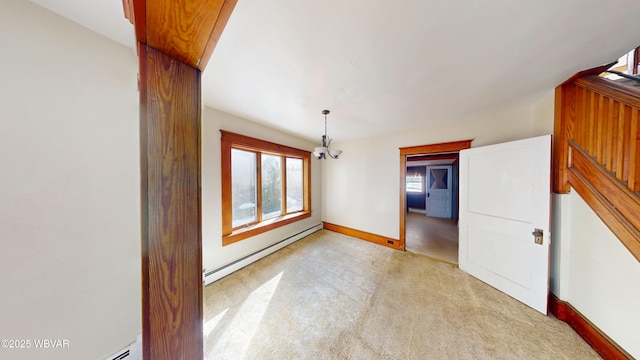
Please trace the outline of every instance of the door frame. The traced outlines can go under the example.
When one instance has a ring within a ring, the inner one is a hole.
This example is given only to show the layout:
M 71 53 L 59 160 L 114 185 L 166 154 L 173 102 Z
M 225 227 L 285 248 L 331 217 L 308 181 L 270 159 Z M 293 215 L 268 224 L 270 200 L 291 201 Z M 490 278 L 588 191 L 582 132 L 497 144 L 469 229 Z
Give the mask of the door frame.
M 400 152 L 400 208 L 399 235 L 400 249 L 406 252 L 406 176 L 407 156 L 443 153 L 455 153 L 461 150 L 470 148 L 473 139 L 465 140 L 451 142 L 405 147 L 399 148 Z

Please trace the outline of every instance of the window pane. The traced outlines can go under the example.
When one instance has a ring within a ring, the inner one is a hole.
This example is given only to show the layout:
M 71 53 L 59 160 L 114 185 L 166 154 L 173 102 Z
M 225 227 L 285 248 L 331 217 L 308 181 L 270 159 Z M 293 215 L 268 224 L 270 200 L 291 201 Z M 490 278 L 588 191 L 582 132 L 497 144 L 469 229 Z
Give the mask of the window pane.
M 415 175 L 413 176 L 407 176 L 406 179 L 406 192 L 423 192 L 423 177 L 420 175 Z
M 282 178 L 281 180 L 282 170 L 281 157 L 267 154 L 262 154 L 262 166 L 261 170 L 262 180 L 262 216 L 263 220 L 273 217 L 282 215 Z
M 430 174 L 430 189 L 436 190 L 437 189 L 442 189 L 446 190 L 448 185 L 448 169 L 431 169 Z
M 257 177 L 256 168 L 256 153 L 236 149 L 232 149 L 231 153 L 232 175 L 232 226 L 233 228 L 257 221 L 257 204 L 256 181 Z
M 303 210 L 303 163 L 302 159 L 290 158 L 286 158 L 286 178 L 287 210 L 289 213 Z

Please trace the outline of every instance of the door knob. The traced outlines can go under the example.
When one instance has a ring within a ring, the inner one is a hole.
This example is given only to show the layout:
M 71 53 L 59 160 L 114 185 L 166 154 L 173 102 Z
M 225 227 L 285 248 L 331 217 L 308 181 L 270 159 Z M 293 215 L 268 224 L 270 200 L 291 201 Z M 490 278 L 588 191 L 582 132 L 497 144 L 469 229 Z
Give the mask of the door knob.
M 536 244 L 538 244 L 542 245 L 543 241 L 543 231 L 542 229 L 538 229 L 536 228 L 532 235 L 534 235 L 534 240 Z

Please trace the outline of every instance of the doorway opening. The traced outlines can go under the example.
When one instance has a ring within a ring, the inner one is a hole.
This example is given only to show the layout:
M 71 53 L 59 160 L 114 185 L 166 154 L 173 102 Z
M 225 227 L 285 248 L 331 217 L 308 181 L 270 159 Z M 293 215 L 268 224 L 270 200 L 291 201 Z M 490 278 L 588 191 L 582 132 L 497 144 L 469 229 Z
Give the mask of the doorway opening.
M 469 148 L 472 140 L 462 141 L 400 148 L 401 177 L 400 196 L 400 242 L 403 250 L 419 253 L 440 260 L 454 264 L 458 264 L 458 233 L 457 229 L 458 209 L 458 151 Z
M 458 264 L 458 231 L 457 227 L 458 169 L 458 153 L 453 153 L 443 154 L 407 156 L 406 198 L 407 202 L 406 227 L 406 250 L 425 255 L 454 264 Z

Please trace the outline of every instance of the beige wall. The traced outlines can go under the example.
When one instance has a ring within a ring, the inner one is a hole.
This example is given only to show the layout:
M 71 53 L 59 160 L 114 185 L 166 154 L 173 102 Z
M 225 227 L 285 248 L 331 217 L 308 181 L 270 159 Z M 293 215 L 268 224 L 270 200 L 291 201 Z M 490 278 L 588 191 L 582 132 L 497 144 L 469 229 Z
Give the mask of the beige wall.
M 572 231 L 570 269 L 568 301 L 572 304 L 635 357 L 640 359 L 640 297 L 640 264 L 577 194 L 574 190 L 571 195 L 571 227 Z
M 561 223 L 554 237 L 553 250 L 559 252 L 552 266 L 553 271 L 552 291 L 561 299 L 567 301 L 633 356 L 640 359 L 640 309 L 638 305 L 640 301 L 640 264 L 573 189 L 569 195 L 555 195 L 556 208 L 561 214 Z
M 553 134 L 554 126 L 555 89 L 554 91 L 553 89 L 542 95 L 540 99 L 533 104 L 532 109 L 532 136 L 538 136 L 550 134 Z
M 532 107 L 524 107 L 504 110 L 469 118 L 373 137 L 338 143 L 332 145 L 345 151 L 339 161 L 328 161 L 323 164 L 322 194 L 323 204 L 323 220 L 333 223 L 397 239 L 399 235 L 399 147 L 405 147 L 469 139 L 473 139 L 473 147 L 532 137 Z
M 312 158 L 312 216 L 308 218 L 241 241 L 222 247 L 222 241 L 220 155 L 220 129 L 305 150 L 311 150 L 316 145 L 307 141 L 254 123 L 205 106 L 202 123 L 202 192 L 203 266 L 207 271 L 213 270 L 264 248 L 270 245 L 321 223 L 321 208 L 320 190 L 321 172 L 319 160 Z
M 141 330 L 140 271 L 140 231 L 137 63 L 134 52 L 26 1 L 3 0 L 0 5 L 0 170 L 0 339 L 68 339 L 70 348 L 59 349 L 18 349 L 0 349 L 0 359 L 101 359 L 131 343 Z

